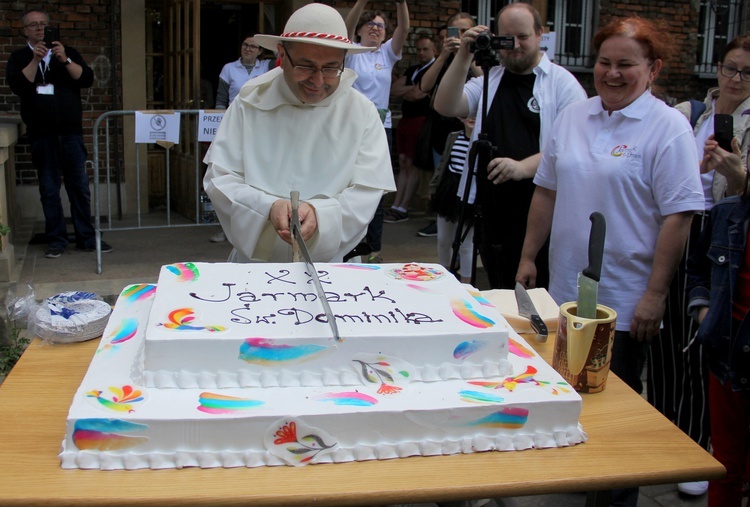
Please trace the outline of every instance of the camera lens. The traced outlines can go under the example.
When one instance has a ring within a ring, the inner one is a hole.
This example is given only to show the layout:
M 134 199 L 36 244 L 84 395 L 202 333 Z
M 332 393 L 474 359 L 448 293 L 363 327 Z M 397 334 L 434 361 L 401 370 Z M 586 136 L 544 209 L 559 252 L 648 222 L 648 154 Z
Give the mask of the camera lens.
M 483 50 L 491 48 L 491 37 L 489 32 L 483 32 L 478 34 L 475 40 L 474 47 L 478 50 Z

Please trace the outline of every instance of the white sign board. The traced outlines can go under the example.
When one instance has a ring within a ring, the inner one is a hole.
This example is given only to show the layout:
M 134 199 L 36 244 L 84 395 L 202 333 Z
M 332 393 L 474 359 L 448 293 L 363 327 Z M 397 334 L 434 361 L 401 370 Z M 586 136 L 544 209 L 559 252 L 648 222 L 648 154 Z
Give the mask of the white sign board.
M 197 138 L 198 142 L 212 142 L 216 134 L 219 125 L 224 115 L 224 110 L 218 111 L 213 110 L 209 111 L 203 110 L 199 110 L 198 133 Z
M 554 61 L 555 56 L 556 42 L 556 32 L 551 32 L 547 33 L 543 33 L 540 45 L 540 49 L 545 52 L 550 60 Z
M 153 111 L 137 111 L 135 114 L 136 131 L 135 136 L 135 143 L 158 143 L 156 142 L 179 144 L 180 114 L 175 112 Z

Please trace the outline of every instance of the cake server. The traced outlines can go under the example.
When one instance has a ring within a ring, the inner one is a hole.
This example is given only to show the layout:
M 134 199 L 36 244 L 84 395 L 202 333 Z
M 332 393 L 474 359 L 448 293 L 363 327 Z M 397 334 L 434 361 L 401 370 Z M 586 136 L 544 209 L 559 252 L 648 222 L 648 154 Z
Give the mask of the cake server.
M 599 212 L 593 212 L 590 216 L 591 226 L 588 247 L 588 265 L 578 276 L 578 296 L 577 315 L 582 318 L 595 319 L 598 294 L 598 286 L 601 273 L 606 227 L 605 217 Z
M 322 305 L 329 325 L 336 341 L 341 341 L 341 339 L 334 316 L 321 283 L 316 269 L 312 261 L 308 250 L 302 237 L 299 215 L 299 191 L 291 191 L 291 198 L 292 214 L 290 227 L 293 238 L 293 248 L 295 259 L 300 253 L 303 259 L 317 292 L 318 298 Z
M 518 307 L 518 314 L 523 317 L 528 318 L 533 329 L 536 333 L 538 342 L 543 343 L 547 341 L 548 334 L 548 330 L 544 321 L 540 316 L 524 286 L 517 282 L 516 281 L 515 290 L 515 294 Z

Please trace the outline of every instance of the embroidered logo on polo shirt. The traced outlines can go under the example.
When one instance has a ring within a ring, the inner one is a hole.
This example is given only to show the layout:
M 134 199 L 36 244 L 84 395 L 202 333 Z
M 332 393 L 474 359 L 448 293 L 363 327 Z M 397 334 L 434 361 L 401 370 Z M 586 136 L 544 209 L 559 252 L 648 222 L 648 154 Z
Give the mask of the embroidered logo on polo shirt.
M 532 96 L 527 103 L 527 106 L 528 110 L 534 113 L 539 114 L 540 112 L 540 108 L 538 103 L 536 99 Z
M 629 147 L 623 144 L 624 145 L 619 145 L 613 148 L 611 152 L 611 156 L 616 157 L 631 158 L 635 158 L 639 159 L 642 157 L 641 154 L 637 153 L 637 146 L 633 147 Z
M 383 67 L 381 63 L 375 63 L 374 66 L 375 70 L 383 70 Z

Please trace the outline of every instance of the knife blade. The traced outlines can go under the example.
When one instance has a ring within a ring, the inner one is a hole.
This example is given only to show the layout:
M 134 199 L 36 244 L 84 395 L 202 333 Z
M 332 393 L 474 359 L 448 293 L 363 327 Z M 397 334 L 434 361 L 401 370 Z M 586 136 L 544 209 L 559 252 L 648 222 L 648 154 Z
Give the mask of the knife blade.
M 515 294 L 518 307 L 518 314 L 529 319 L 532 327 L 537 335 L 537 341 L 541 343 L 546 342 L 548 335 L 548 329 L 543 319 L 541 318 L 524 286 L 517 282 L 516 281 L 515 290 Z
M 290 197 L 291 197 L 292 213 L 290 227 L 294 241 L 292 246 L 296 245 L 295 257 L 300 255 L 303 259 L 317 292 L 318 298 L 322 305 L 330 328 L 336 341 L 341 341 L 341 337 L 332 311 L 323 288 L 316 269 L 312 261 L 308 250 L 302 237 L 299 216 L 299 191 L 292 191 Z
M 590 216 L 591 225 L 588 248 L 588 265 L 578 276 L 578 294 L 577 315 L 582 318 L 595 319 L 598 294 L 598 286 L 601 274 L 606 226 L 605 217 L 599 212 L 593 212 Z

